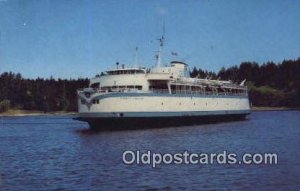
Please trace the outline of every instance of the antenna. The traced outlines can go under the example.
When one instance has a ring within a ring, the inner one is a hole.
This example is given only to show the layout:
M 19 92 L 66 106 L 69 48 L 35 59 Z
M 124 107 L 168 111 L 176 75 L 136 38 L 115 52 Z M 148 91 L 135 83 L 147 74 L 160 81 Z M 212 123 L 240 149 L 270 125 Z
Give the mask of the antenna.
M 163 22 L 163 32 L 162 39 L 164 39 L 165 35 L 165 22 Z
M 138 65 L 138 47 L 136 47 L 135 50 L 135 58 L 134 67 L 136 67 L 137 69 Z
M 163 21 L 163 33 L 161 39 L 161 46 L 163 47 L 165 39 L 165 24 Z

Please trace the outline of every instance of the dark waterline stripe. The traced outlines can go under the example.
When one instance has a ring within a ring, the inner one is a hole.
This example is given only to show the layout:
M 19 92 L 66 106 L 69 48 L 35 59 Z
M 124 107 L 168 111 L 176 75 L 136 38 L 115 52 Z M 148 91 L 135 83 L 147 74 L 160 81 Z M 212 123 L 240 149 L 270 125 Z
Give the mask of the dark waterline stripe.
M 178 117 L 201 116 L 220 115 L 241 114 L 250 114 L 252 110 L 222 110 L 220 111 L 193 111 L 173 112 L 95 112 L 79 113 L 79 117 L 91 117 L 108 118 L 113 117 L 111 118 L 134 117 Z

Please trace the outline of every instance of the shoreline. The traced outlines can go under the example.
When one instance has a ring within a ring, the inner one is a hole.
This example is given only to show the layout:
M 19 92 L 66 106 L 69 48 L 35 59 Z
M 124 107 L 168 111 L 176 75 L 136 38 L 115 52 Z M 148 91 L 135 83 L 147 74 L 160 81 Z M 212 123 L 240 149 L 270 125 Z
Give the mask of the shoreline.
M 78 113 L 76 112 L 58 111 L 46 112 L 35 110 L 27 110 L 15 109 L 11 109 L 5 112 L 1 113 L 0 112 L 0 117 L 5 117 L 18 116 L 22 117 L 23 116 L 35 116 L 52 115 L 74 115 Z M 255 107 L 251 107 L 251 111 L 255 112 L 258 111 L 281 111 L 296 110 L 300 110 L 300 108 L 296 108 L 280 107 L 257 107 L 253 106 Z
M 251 111 L 283 111 L 296 110 L 300 110 L 300 108 L 296 108 L 282 107 L 259 107 L 253 106 L 252 108 L 251 106 Z
M 0 117 L 5 117 L 18 116 L 22 117 L 23 116 L 36 116 L 53 115 L 74 115 L 78 113 L 76 112 L 59 111 L 45 112 L 37 110 L 28 110 L 14 109 L 10 109 L 10 110 L 0 113 Z

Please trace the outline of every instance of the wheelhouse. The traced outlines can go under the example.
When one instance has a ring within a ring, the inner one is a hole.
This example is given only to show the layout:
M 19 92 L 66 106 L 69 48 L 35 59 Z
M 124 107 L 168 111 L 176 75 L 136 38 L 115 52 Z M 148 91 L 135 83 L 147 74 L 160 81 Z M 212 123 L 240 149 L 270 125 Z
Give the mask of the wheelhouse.
M 133 68 L 129 68 L 127 69 L 121 69 L 109 70 L 104 73 L 104 75 L 125 75 L 140 74 L 144 74 L 147 72 L 143 69 Z

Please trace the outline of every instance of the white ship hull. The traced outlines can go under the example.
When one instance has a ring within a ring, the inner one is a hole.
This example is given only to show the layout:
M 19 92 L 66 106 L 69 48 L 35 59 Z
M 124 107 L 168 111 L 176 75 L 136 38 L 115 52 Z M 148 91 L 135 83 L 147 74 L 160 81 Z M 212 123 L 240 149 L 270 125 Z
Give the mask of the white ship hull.
M 183 118 L 188 119 L 188 122 L 192 124 L 198 120 L 203 121 L 219 120 L 221 117 L 221 120 L 232 119 L 232 117 L 242 118 L 251 112 L 250 111 L 248 97 L 244 96 L 199 95 L 185 94 L 169 94 L 147 93 L 107 93 L 92 96 L 91 99 L 99 100 L 92 104 L 82 104 L 79 98 L 78 102 L 79 110 L 79 120 L 85 121 L 89 122 L 91 128 L 104 128 L 113 126 L 116 123 L 122 122 L 125 128 L 125 123 L 133 126 L 132 128 L 139 126 L 147 126 L 147 118 L 149 122 L 163 125 L 167 121 L 169 125 L 178 125 L 185 121 Z M 122 129 L 122 124 L 117 125 Z M 175 119 L 179 119 L 178 123 Z M 174 123 L 170 123 L 171 119 Z M 140 122 L 143 124 L 136 124 Z

